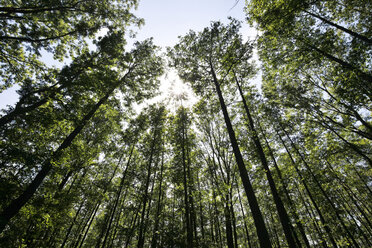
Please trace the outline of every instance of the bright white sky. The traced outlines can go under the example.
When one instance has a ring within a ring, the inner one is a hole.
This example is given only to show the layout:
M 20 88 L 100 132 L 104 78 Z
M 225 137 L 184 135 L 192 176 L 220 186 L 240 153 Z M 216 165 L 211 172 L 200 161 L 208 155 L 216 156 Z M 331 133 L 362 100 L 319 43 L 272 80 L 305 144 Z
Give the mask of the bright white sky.
M 256 31 L 248 26 L 244 21 L 245 17 L 243 9 L 245 0 L 209 0 L 141 0 L 135 15 L 145 19 L 145 25 L 138 31 L 136 39 L 142 40 L 153 36 L 155 44 L 164 48 L 168 46 L 174 46 L 178 41 L 178 37 L 185 35 L 189 30 L 202 31 L 205 27 L 210 26 L 211 21 L 220 21 L 228 24 L 228 17 L 230 16 L 243 21 L 241 32 L 246 39 L 253 39 L 256 35 Z M 180 81 L 175 71 L 168 71 L 166 75 L 161 78 L 161 85 L 159 90 L 163 94 L 147 102 L 151 103 L 162 100 L 171 94 L 176 94 L 187 93 L 189 101 L 183 101 L 184 106 L 189 106 L 195 103 L 197 100 L 189 87 Z
M 162 46 L 172 46 L 176 44 L 178 40 L 177 36 L 183 36 L 190 30 L 200 31 L 205 27 L 209 26 L 211 21 L 219 21 L 227 23 L 227 17 L 230 16 L 240 20 L 244 21 L 245 15 L 243 11 L 245 0 L 222 0 L 140 0 L 139 6 L 135 14 L 137 16 L 145 19 L 146 24 L 138 33 L 137 39 L 141 40 L 150 37 L 154 37 L 155 44 Z M 244 25 L 242 31 L 246 35 L 253 37 L 255 34 L 254 30 L 248 28 L 248 25 Z
M 231 16 L 244 22 L 241 31 L 244 37 L 253 39 L 256 35 L 255 30 L 249 27 L 244 21 L 245 15 L 243 9 L 245 0 L 239 0 L 237 4 L 235 0 L 140 0 L 138 9 L 133 13 L 137 16 L 145 19 L 145 24 L 138 32 L 136 40 L 143 40 L 153 36 L 155 44 L 164 48 L 168 46 L 174 46 L 178 41 L 178 36 L 184 35 L 190 30 L 201 31 L 204 27 L 209 26 L 211 21 L 220 21 L 226 23 L 228 22 L 227 17 Z M 181 83 L 175 72 L 170 71 L 166 76 L 161 78 L 161 85 L 160 90 L 164 95 L 152 101 L 159 101 L 172 92 L 176 94 L 185 91 L 191 94 L 187 86 Z M 18 97 L 13 88 L 0 94 L 0 110 L 7 105 L 13 105 L 17 101 Z M 190 95 L 190 99 L 195 99 Z M 49 62 L 54 64 L 52 61 Z

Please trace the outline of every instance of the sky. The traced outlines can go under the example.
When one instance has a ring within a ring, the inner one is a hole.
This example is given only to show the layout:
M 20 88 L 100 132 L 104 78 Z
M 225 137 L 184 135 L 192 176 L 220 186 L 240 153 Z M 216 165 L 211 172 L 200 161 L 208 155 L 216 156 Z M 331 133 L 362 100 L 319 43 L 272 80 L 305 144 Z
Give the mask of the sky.
M 245 0 L 186 0 L 141 0 L 138 8 L 135 12 L 135 15 L 145 19 L 145 24 L 138 32 L 136 36 L 136 40 L 142 40 L 153 36 L 155 44 L 164 48 L 170 46 L 174 46 L 178 41 L 178 37 L 186 34 L 191 30 L 200 31 L 209 26 L 212 21 L 220 21 L 224 23 L 228 23 L 228 17 L 233 17 L 243 22 L 241 32 L 245 39 L 254 39 L 256 35 L 256 31 L 245 22 L 245 14 L 243 10 Z M 183 101 L 183 105 L 189 107 L 194 104 L 197 100 L 190 87 L 181 81 L 174 70 L 169 70 L 164 77 L 160 78 L 161 82 L 160 89 L 161 95 L 146 102 L 151 103 L 160 101 L 172 94 L 178 94 L 185 93 L 189 96 L 187 101 Z
M 228 23 L 228 17 L 230 16 L 243 21 L 241 32 L 244 38 L 254 39 L 256 35 L 256 31 L 248 26 L 244 21 L 245 17 L 243 9 L 245 0 L 152 0 L 140 0 L 138 8 L 134 12 L 135 15 L 144 19 L 146 24 L 138 30 L 135 40 L 143 40 L 147 38 L 153 37 L 155 44 L 163 48 L 175 45 L 178 41 L 178 37 L 186 34 L 189 30 L 200 31 L 204 28 L 210 25 L 211 21 L 220 21 L 224 23 Z M 160 91 L 163 92 L 162 96 L 152 100 L 151 102 L 159 101 L 172 92 L 176 94 L 185 91 L 190 95 L 192 94 L 189 88 L 181 82 L 174 71 L 170 71 L 160 79 L 161 81 Z M 7 105 L 14 105 L 18 99 L 14 88 L 0 94 L 0 109 L 2 109 Z M 57 65 L 51 59 L 52 55 L 44 55 L 46 62 L 51 65 Z M 189 105 L 196 99 L 191 95 Z M 128 42 L 129 46 L 134 40 Z
M 138 33 L 137 39 L 142 39 L 150 37 L 154 37 L 154 43 L 163 46 L 172 46 L 176 44 L 180 35 L 184 35 L 190 30 L 200 31 L 205 27 L 209 26 L 211 21 L 220 21 L 226 23 L 228 22 L 227 17 L 231 16 L 237 19 L 244 21 L 245 15 L 243 9 L 245 0 L 214 0 L 141 0 L 138 8 L 135 12 L 136 15 L 145 19 L 145 25 Z M 242 27 L 242 32 L 247 35 L 253 37 L 255 36 L 255 33 L 247 24 Z

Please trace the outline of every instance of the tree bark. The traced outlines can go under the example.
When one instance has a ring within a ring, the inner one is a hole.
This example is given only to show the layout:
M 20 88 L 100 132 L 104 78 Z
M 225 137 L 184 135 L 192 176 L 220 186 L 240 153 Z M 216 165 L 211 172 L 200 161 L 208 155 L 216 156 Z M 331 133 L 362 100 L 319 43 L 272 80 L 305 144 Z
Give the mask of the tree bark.
M 252 134 L 251 137 L 253 140 L 256 148 L 256 152 L 259 157 L 267 178 L 270 188 L 280 220 L 282 226 L 286 237 L 287 242 L 290 248 L 296 248 L 297 246 L 292 233 L 293 227 L 283 203 L 279 195 L 276 185 L 272 176 L 271 171 L 268 165 L 265 153 L 264 152 L 255 127 L 254 122 L 249 110 L 248 105 L 246 101 L 240 85 L 234 71 L 234 77 L 238 88 L 249 123 L 249 128 Z
M 267 229 L 265 225 L 263 217 L 261 212 L 252 186 L 241 154 L 235 134 L 228 113 L 220 87 L 219 83 L 212 64 L 210 65 L 211 72 L 220 104 L 223 114 L 233 150 L 236 160 L 240 174 L 245 190 L 251 210 L 260 244 L 261 248 L 268 248 L 272 247 Z
M 323 17 L 311 12 L 304 10 L 302 10 L 306 13 L 322 21 L 327 24 L 340 30 L 347 33 L 352 36 L 361 40 L 371 45 L 372 45 L 372 40 L 366 37 L 351 30 L 337 24 L 330 21 Z
M 305 230 L 302 224 L 301 220 L 297 214 L 295 205 L 292 200 L 287 189 L 287 185 L 277 164 L 274 154 L 262 128 L 260 126 L 260 130 L 264 138 L 265 142 L 266 145 L 268 149 L 273 162 L 277 173 L 282 185 L 283 185 L 283 189 L 289 203 L 292 215 L 295 217 L 296 223 L 297 225 L 307 248 L 310 248 L 310 244 L 305 232 Z M 294 235 L 298 243 L 298 247 L 301 247 L 301 244 L 300 244 L 295 231 L 296 230 L 292 229 Z M 292 228 L 294 228 L 293 225 Z
M 333 210 L 337 218 L 338 219 L 347 235 L 351 240 L 354 245 L 354 247 L 360 247 L 354 238 L 354 237 L 346 226 L 344 221 L 339 214 L 339 210 L 337 209 L 335 205 L 329 197 L 328 195 L 319 181 L 312 171 L 312 170 L 302 154 L 300 152 L 297 147 L 287 133 L 283 127 L 283 131 L 284 131 L 292 146 L 299 156 L 305 166 L 310 173 L 313 179 L 320 190 L 322 194 L 326 199 L 329 204 Z
M 24 114 L 37 108 L 43 105 L 48 102 L 48 98 L 45 98 L 29 106 L 25 107 L 17 107 L 11 112 L 5 115 L 0 118 L 0 127 L 1 127 L 8 123 L 12 121 L 18 116 Z
M 298 168 L 296 163 L 293 158 L 287 146 L 281 136 L 280 136 L 278 132 L 277 134 L 283 145 L 296 171 L 299 176 L 301 181 L 304 186 L 307 193 L 317 212 L 321 222 L 330 240 L 333 247 L 336 248 L 338 247 L 334 239 L 330 229 L 327 224 L 320 209 L 308 187 L 308 186 L 305 180 L 302 176 L 302 174 Z
M 233 230 L 232 227 L 231 222 L 231 218 L 229 202 L 230 202 L 229 195 L 230 194 L 226 194 L 225 198 L 225 206 L 224 210 L 225 218 L 225 222 L 226 234 L 227 244 L 228 248 L 234 248 Z
M 246 219 L 244 209 L 241 198 L 239 190 L 239 186 L 237 180 L 236 181 L 237 185 L 238 195 L 240 206 L 242 213 L 243 220 L 245 232 L 247 239 L 248 247 L 251 248 L 252 248 L 251 241 L 248 228 L 246 221 Z
M 129 157 L 127 162 L 126 167 L 122 175 L 122 177 L 120 183 L 119 189 L 116 196 L 115 202 L 113 207 L 111 216 L 110 216 L 106 232 L 103 242 L 101 247 L 104 248 L 108 238 L 113 220 L 120 198 L 121 194 L 124 184 L 128 169 L 129 168 L 132 156 L 133 155 L 134 145 L 132 145 L 132 146 Z
M 41 170 L 39 172 L 30 184 L 26 188 L 21 195 L 12 201 L 3 211 L 0 215 L 0 233 L 4 230 L 5 226 L 9 223 L 10 219 L 14 217 L 20 210 L 30 199 L 34 195 L 36 191 L 53 168 L 52 163 L 60 158 L 62 151 L 69 147 L 78 134 L 81 132 L 88 122 L 94 115 L 101 105 L 104 104 L 116 88 L 115 86 L 103 97 L 97 103 L 88 114 L 84 116 L 84 117 L 78 126 L 66 137 L 62 143 L 51 156 L 42 166 Z
M 64 248 L 65 245 L 68 239 L 69 235 L 70 234 L 73 227 L 80 212 L 85 202 L 85 201 L 86 200 L 82 201 L 77 212 L 76 212 L 73 220 L 71 224 L 68 229 L 64 239 L 60 248 Z
M 142 207 L 140 223 L 137 247 L 139 248 L 143 248 L 145 239 L 145 232 L 146 224 L 145 226 L 146 213 L 146 209 L 149 198 L 149 187 L 150 183 L 151 169 L 153 164 L 153 160 L 155 155 L 155 148 L 158 135 L 158 123 L 156 123 L 154 127 L 153 136 L 150 153 L 147 170 L 147 176 L 145 184 L 144 191 Z
M 152 239 L 151 244 L 151 248 L 156 248 L 158 243 L 159 234 L 158 233 L 159 222 L 160 216 L 162 209 L 162 199 L 163 191 L 162 186 L 163 180 L 164 160 L 164 150 L 162 152 L 162 158 L 160 171 L 159 188 L 157 203 L 157 208 L 155 218 L 155 222 L 154 226 Z M 162 149 L 164 149 L 164 148 L 162 144 Z

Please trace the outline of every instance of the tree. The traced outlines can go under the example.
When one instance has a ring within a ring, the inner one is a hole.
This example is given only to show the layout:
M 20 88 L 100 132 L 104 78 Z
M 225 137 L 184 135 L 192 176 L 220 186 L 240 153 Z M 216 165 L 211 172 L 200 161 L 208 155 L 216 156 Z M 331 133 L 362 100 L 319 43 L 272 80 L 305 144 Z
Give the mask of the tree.
M 104 29 L 110 29 L 114 31 L 126 30 L 126 26 L 130 23 L 141 24 L 142 20 L 136 18 L 129 11 L 137 6 L 137 0 L 120 1 L 114 0 L 96 2 L 94 1 L 82 1 L 76 0 L 58 1 L 41 1 L 23 2 L 5 1 L 0 8 L 0 21 L 1 25 L 0 46 L 0 77 L 3 82 L 1 91 L 9 87 L 15 83 L 23 85 L 23 80 L 29 80 L 37 84 L 39 80 L 48 76 L 50 72 L 48 68 L 40 59 L 42 52 L 48 52 L 52 54 L 56 60 L 63 61 L 69 57 L 73 58 L 88 49 L 87 39 L 94 39 L 98 32 Z
M 214 85 L 224 117 L 227 128 L 240 174 L 255 222 L 256 230 L 262 247 L 271 247 L 269 236 L 254 192 L 247 172 L 231 122 L 221 90 L 221 85 L 232 67 L 241 60 L 245 59 L 246 51 L 237 50 L 239 37 L 238 33 L 239 25 L 237 21 L 233 20 L 227 27 L 218 22 L 212 23 L 211 28 L 206 28 L 198 34 L 192 31 L 187 35 L 181 38 L 180 43 L 176 45 L 173 49 L 169 51 L 170 57 L 173 59 L 172 64 L 178 69 L 180 77 L 186 81 L 190 82 L 197 93 L 201 93 L 203 88 L 210 86 L 210 84 Z M 238 54 L 233 59 L 229 56 L 231 53 Z
M 160 58 L 155 55 L 155 46 L 148 40 L 141 43 L 137 43 L 135 48 L 129 53 L 123 54 L 123 60 L 119 60 L 120 57 L 115 58 L 114 63 L 111 67 L 117 66 L 126 72 L 121 76 L 118 71 L 110 68 L 107 74 L 108 78 L 103 78 L 105 83 L 109 89 L 102 93 L 99 99 L 82 118 L 75 127 L 62 142 L 58 147 L 43 164 L 41 169 L 31 183 L 26 188 L 20 196 L 12 201 L 3 211 L 1 215 L 1 231 L 9 221 L 27 202 L 34 194 L 45 178 L 53 168 L 52 164 L 58 161 L 61 157 L 64 150 L 70 146 L 82 130 L 89 122 L 101 105 L 105 104 L 109 97 L 113 95 L 113 92 L 117 89 L 121 90 L 128 104 L 131 98 L 137 100 L 143 99 L 144 96 L 151 94 L 150 91 L 156 81 L 156 77 L 162 73 L 162 62 Z M 123 43 L 111 39 L 111 48 L 109 43 L 105 45 L 114 51 L 119 49 L 115 54 L 119 54 L 121 49 L 123 49 Z

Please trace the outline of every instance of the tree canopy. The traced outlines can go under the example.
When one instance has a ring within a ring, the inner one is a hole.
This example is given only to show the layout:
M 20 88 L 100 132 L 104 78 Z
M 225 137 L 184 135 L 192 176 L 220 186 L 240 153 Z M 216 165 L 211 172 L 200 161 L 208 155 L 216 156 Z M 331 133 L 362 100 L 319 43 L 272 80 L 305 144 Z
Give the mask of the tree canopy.
M 240 34 L 241 22 L 232 18 L 226 23 L 213 21 L 201 31 L 192 30 L 179 37 L 178 43 L 162 54 L 151 38 L 136 42 L 128 49 L 126 38 L 131 24 L 139 25 L 143 21 L 131 14 L 138 1 L 69 1 L 2 1 L 0 5 L 0 69 L 1 91 L 17 84 L 19 97 L 17 104 L 2 109 L 0 119 L 0 247 L 98 247 L 219 247 L 237 248 L 242 247 L 371 247 L 372 223 L 371 168 L 372 164 L 371 65 L 371 17 L 369 1 L 280 1 L 246 1 L 247 22 L 258 28 L 260 34 L 254 42 Z M 162 101 L 137 107 L 159 93 L 160 77 L 170 68 L 175 69 L 182 80 L 191 86 L 199 101 L 192 107 L 185 107 L 185 92 Z M 56 59 L 66 63 L 60 68 L 46 66 L 41 56 L 45 52 L 53 53 Z M 261 90 L 251 79 L 262 73 Z M 252 57 L 257 50 L 260 63 L 255 64 Z M 176 108 L 169 107 L 174 101 Z

